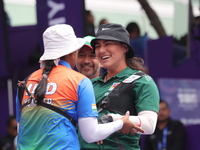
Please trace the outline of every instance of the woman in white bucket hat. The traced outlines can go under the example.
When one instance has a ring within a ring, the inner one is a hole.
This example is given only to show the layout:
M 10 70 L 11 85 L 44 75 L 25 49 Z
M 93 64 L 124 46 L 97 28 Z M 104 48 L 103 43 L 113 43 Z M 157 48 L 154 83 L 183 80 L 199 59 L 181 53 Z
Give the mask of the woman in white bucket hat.
M 115 131 L 119 130 L 123 133 L 127 134 L 134 128 L 141 130 L 135 126 L 128 120 L 129 112 L 121 119 L 111 123 L 97 125 L 97 118 L 98 114 L 97 112 L 93 88 L 90 80 L 83 75 L 73 70 L 76 63 L 78 50 L 84 45 L 83 39 L 77 38 L 71 25 L 62 24 L 49 27 L 43 34 L 44 50 L 44 54 L 40 57 L 41 68 L 30 75 L 25 85 L 28 88 L 23 91 L 23 97 L 17 101 L 17 120 L 19 124 L 19 130 L 17 148 L 21 150 L 42 150 L 46 149 L 50 150 L 54 149 L 61 150 L 79 150 L 80 148 L 75 126 L 77 123 L 83 138 L 86 142 L 94 142 L 105 138 Z M 52 108 L 59 108 L 59 110 L 52 110 Z M 66 118 L 66 114 L 68 114 L 68 118 Z

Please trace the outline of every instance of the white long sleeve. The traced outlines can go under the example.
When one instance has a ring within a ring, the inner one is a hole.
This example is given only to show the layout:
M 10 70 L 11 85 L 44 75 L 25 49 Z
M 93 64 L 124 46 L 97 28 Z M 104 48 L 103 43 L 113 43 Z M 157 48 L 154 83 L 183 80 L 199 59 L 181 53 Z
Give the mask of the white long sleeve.
M 138 132 L 136 133 L 141 134 L 153 134 L 154 130 L 155 131 L 157 120 L 157 116 L 158 116 L 156 112 L 152 111 L 142 111 L 138 113 L 138 116 L 129 116 L 129 120 L 134 124 L 139 126 L 144 130 L 146 131 L 144 133 Z M 118 114 L 110 114 L 113 118 L 114 122 L 115 121 L 123 117 L 124 116 L 122 116 Z
M 81 134 L 83 138 L 86 142 L 90 143 L 102 140 L 109 136 L 111 134 L 121 129 L 123 125 L 123 121 L 120 119 L 116 121 L 110 123 L 104 124 L 98 124 L 97 119 L 98 118 L 92 117 L 88 117 L 86 118 L 79 118 L 78 120 L 78 124 L 80 131 Z

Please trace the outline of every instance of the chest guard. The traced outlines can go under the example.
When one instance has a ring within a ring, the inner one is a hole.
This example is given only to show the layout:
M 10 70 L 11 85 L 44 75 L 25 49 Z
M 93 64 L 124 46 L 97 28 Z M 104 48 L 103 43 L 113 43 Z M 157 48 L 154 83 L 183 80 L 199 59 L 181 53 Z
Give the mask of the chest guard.
M 138 73 L 132 75 L 123 81 L 117 86 L 112 90 L 113 91 L 101 101 L 97 104 L 97 106 L 99 109 L 98 113 L 99 111 L 100 113 L 103 109 L 106 110 L 123 115 L 128 111 L 130 112 L 130 115 L 137 115 L 137 113 L 135 107 L 135 95 L 133 94 L 134 82 L 142 77 L 147 74 L 142 72 L 138 72 Z

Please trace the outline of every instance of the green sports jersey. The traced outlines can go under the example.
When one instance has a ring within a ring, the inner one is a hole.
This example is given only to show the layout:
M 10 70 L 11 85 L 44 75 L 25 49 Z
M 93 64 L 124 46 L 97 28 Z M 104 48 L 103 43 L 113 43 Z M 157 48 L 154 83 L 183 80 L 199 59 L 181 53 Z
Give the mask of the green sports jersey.
M 158 89 L 154 81 L 150 76 L 146 75 L 141 78 L 137 80 L 134 83 L 133 92 L 134 98 L 133 96 L 133 101 L 135 101 L 135 106 L 137 113 L 147 110 L 158 112 L 159 108 L 159 94 Z M 97 150 L 101 149 L 110 150 L 140 150 L 139 141 L 140 135 L 138 134 L 130 135 L 132 134 L 126 135 L 119 132 L 116 132 L 111 135 L 105 139 L 103 140 L 103 144 L 99 146 L 95 143 L 86 143 L 79 135 L 80 141 L 81 150 Z M 139 70 L 134 70 L 128 67 L 122 71 L 118 74 L 109 79 L 108 81 L 104 82 L 104 77 L 106 73 L 100 77 L 96 78 L 92 80 L 95 94 L 96 101 L 97 103 L 100 101 L 112 91 L 118 84 L 126 79 L 133 74 L 137 73 L 138 71 Z M 99 117 L 107 113 L 112 113 L 106 110 L 103 110 L 99 115 Z

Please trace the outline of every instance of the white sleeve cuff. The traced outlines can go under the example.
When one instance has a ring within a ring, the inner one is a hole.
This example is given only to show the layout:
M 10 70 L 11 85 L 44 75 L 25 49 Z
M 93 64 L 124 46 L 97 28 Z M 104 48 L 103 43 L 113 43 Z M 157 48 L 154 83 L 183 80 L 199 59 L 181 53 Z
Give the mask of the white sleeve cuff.
M 134 124 L 139 126 L 144 130 L 146 131 L 144 133 L 138 132 L 136 133 L 143 134 L 153 134 L 154 130 L 155 131 L 157 120 L 157 113 L 153 111 L 142 111 L 138 113 L 138 116 L 129 116 L 130 121 Z M 115 121 L 123 117 L 124 116 L 122 116 L 118 114 L 110 114 L 113 118 L 114 122 Z
M 109 136 L 111 134 L 121 129 L 123 125 L 123 121 L 120 119 L 116 121 L 110 123 L 102 124 L 98 124 L 97 119 L 94 117 L 88 117 L 86 118 L 79 118 L 78 120 L 78 124 L 81 134 L 83 138 L 86 142 L 90 143 L 102 140 Z

